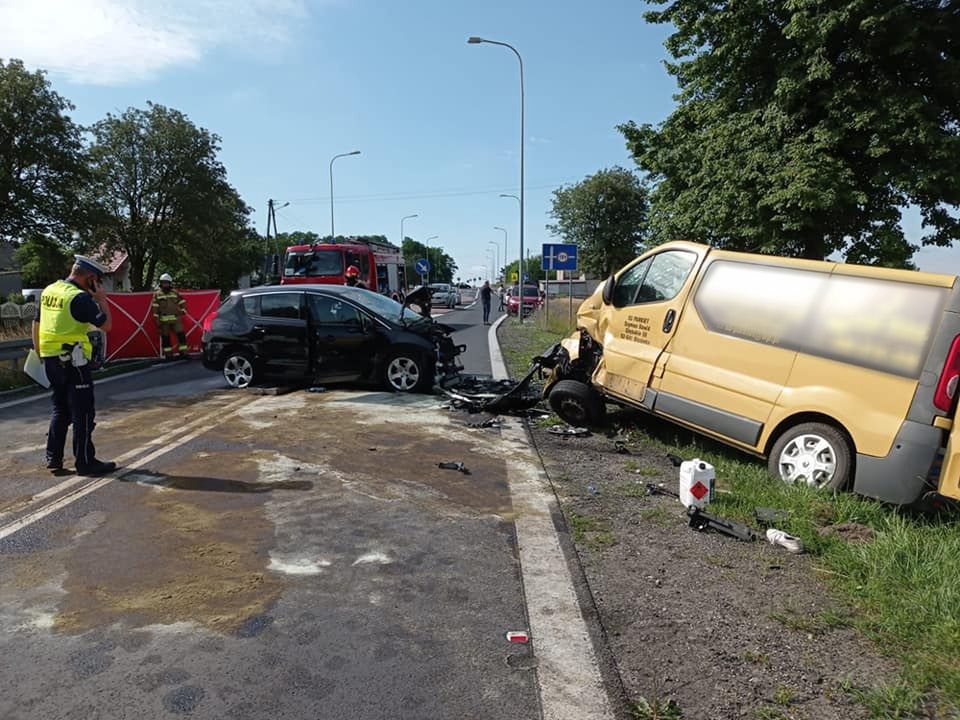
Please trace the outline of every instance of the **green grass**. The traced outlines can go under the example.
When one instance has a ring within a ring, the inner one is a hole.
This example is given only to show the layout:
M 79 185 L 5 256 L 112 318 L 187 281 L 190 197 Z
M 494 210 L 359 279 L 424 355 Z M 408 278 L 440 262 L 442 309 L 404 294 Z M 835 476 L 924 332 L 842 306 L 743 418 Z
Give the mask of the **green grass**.
M 686 458 L 699 457 L 715 465 L 720 492 L 711 507 L 712 512 L 755 525 L 753 510 L 760 505 L 790 512 L 781 529 L 801 538 L 808 553 L 814 556 L 814 571 L 850 610 L 803 619 L 785 612 L 782 622 L 815 635 L 840 626 L 851 626 L 877 642 L 877 648 L 897 661 L 901 673 L 893 683 L 878 690 L 862 691 L 855 697 L 877 718 L 907 718 L 919 708 L 922 700 L 943 708 L 945 717 L 960 707 L 960 516 L 923 517 L 847 493 L 833 495 L 774 481 L 767 473 L 765 463 L 655 418 L 622 412 L 612 418 L 629 442 L 640 444 L 647 450 L 671 452 Z M 503 324 L 501 332 L 507 360 L 513 375 L 526 371 L 527 361 L 566 334 L 558 319 L 544 330 L 536 323 L 526 323 L 522 328 L 514 321 Z M 868 544 L 849 544 L 839 538 L 821 538 L 817 531 L 825 525 L 853 521 L 873 528 L 877 537 Z M 506 345 L 524 350 L 507 354 Z M 510 360 L 525 355 L 522 365 Z
M 616 544 L 616 537 L 610 530 L 608 523 L 604 520 L 597 518 L 580 514 L 572 510 L 568 510 L 565 516 L 572 531 L 574 540 L 578 544 L 583 545 L 594 551 L 598 551 Z
M 672 699 L 664 701 L 656 699 L 651 701 L 641 697 L 634 705 L 632 709 L 632 715 L 637 720 L 679 720 L 683 718 L 682 710 L 676 702 Z

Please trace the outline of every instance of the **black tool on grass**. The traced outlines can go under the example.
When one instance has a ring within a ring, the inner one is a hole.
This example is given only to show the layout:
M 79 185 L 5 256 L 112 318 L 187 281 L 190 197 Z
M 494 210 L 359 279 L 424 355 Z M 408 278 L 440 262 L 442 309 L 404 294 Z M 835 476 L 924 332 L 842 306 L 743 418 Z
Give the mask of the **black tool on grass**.
M 706 513 L 696 506 L 689 506 L 687 510 L 689 521 L 689 526 L 698 531 L 714 530 L 742 541 L 751 542 L 757 540 L 757 534 L 749 527 L 740 523 Z

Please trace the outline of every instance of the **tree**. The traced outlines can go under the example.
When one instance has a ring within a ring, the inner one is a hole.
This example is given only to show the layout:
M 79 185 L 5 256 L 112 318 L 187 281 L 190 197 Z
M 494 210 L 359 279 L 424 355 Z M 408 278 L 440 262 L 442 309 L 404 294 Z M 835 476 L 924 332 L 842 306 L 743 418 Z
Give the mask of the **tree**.
M 419 277 L 414 266 L 418 259 L 427 258 L 431 266 L 430 282 L 451 283 L 458 267 L 454 260 L 440 248 L 427 246 L 410 238 L 403 238 L 402 253 L 406 267 L 406 276 L 412 287 L 417 282 Z
M 67 237 L 74 228 L 77 209 L 77 191 L 85 176 L 80 128 L 65 113 L 74 109 L 68 101 L 52 90 L 43 72 L 28 72 L 20 60 L 11 60 L 6 64 L 0 59 L 0 238 L 19 239 L 31 234 L 55 234 Z
M 226 180 L 226 171 L 218 159 L 219 137 L 196 126 L 181 112 L 148 102 L 147 109 L 130 108 L 119 116 L 110 115 L 93 126 L 94 143 L 90 149 L 92 180 L 89 199 L 96 221 L 95 230 L 86 242 L 105 251 L 122 250 L 129 256 L 132 289 L 140 290 L 152 287 L 159 268 L 186 263 L 198 268 L 198 261 L 213 263 L 231 261 L 232 245 L 218 246 L 214 238 L 246 241 L 249 210 Z M 255 259 L 246 270 L 251 270 L 258 264 Z
M 532 256 L 528 256 L 524 264 L 527 284 L 534 284 L 543 279 L 545 274 L 542 268 L 542 255 L 538 254 Z M 514 276 L 520 277 L 518 273 L 519 260 L 514 260 L 505 267 L 504 285 L 508 286 L 513 284 L 517 284 L 518 280 L 514 280 Z M 551 278 L 555 280 L 555 272 Z
M 31 233 L 15 250 L 15 258 L 20 267 L 24 286 L 30 288 L 44 287 L 58 279 L 66 276 L 73 262 L 73 253 L 71 249 L 51 236 Z
M 673 60 L 666 67 L 679 83 L 678 107 L 659 127 L 629 123 L 620 127 L 639 166 L 657 183 L 652 196 L 651 223 L 657 238 L 684 238 L 736 249 L 818 258 L 846 250 L 848 259 L 903 266 L 915 249 L 906 241 L 900 222 L 903 207 L 916 205 L 926 225 L 922 243 L 947 246 L 960 237 L 960 174 L 956 171 L 960 148 L 960 18 L 955 3 L 932 0 L 790 0 L 780 3 L 653 0 L 666 8 L 645 14 L 649 22 L 671 24 L 676 29 L 665 44 Z
M 554 193 L 551 216 L 556 222 L 546 227 L 566 242 L 578 245 L 580 265 L 583 270 L 605 277 L 635 257 L 647 234 L 648 192 L 634 173 L 620 166 L 601 170 L 574 185 L 558 188 Z

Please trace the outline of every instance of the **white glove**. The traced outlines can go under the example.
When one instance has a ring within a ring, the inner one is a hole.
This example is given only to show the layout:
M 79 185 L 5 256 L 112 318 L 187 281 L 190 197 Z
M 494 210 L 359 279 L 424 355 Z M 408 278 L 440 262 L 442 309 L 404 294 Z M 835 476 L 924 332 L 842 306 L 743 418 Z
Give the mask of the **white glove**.
M 82 343 L 78 343 L 73 346 L 71 353 L 71 360 L 74 367 L 82 367 L 88 364 L 88 360 L 84 354 Z

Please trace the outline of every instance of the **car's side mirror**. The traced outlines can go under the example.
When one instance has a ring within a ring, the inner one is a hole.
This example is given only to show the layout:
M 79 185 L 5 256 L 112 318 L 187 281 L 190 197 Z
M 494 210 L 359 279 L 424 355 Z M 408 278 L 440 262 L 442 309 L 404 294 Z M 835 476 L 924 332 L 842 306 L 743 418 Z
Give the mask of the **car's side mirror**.
M 604 284 L 602 292 L 602 300 L 605 305 L 611 305 L 613 301 L 615 286 L 615 275 L 610 275 Z

